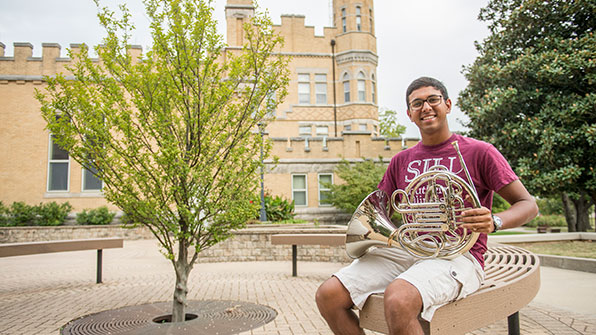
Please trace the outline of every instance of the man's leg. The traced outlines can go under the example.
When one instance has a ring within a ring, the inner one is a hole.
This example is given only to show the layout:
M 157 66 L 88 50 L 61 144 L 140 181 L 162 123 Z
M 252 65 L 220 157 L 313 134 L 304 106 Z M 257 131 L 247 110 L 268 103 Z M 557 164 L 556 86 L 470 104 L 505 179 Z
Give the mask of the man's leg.
M 385 316 L 389 330 L 389 334 L 393 335 L 402 334 L 415 334 L 413 335 L 423 334 L 422 328 L 418 320 L 418 316 L 423 306 L 422 298 L 417 288 L 404 279 L 397 279 L 386 287 L 384 295 L 384 306 Z
M 351 310 L 353 303 L 349 293 L 340 281 L 336 277 L 332 277 L 321 284 L 316 293 L 316 301 L 319 311 L 330 327 L 334 334 L 343 335 L 360 335 L 365 333 L 360 327 L 358 318 L 355 313 Z

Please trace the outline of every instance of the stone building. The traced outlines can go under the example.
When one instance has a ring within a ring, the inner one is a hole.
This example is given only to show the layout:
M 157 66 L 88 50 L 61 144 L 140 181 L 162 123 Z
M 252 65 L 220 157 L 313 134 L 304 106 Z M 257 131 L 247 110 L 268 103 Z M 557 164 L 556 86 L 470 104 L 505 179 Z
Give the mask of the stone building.
M 325 202 L 325 188 L 321 186 L 320 181 L 340 182 L 333 172 L 335 166 L 342 158 L 355 161 L 365 158 L 383 157 L 387 161 L 405 145 L 412 146 L 417 140 L 396 138 L 386 139 L 379 136 L 377 93 L 377 62 L 373 0 L 333 0 L 333 26 L 324 28 L 323 36 L 317 36 L 313 27 L 305 25 L 305 16 L 284 14 L 275 29 L 286 39 L 281 54 L 291 56 L 289 94 L 275 112 L 276 119 L 264 131 L 264 135 L 274 141 L 272 154 L 280 159 L 275 167 L 270 161 L 263 181 L 267 192 L 294 200 L 298 217 L 326 221 L 341 217 L 334 208 Z M 54 201 L 59 202 L 68 201 L 76 211 L 106 204 L 101 192 L 101 182 L 69 157 L 67 153 L 52 143 L 52 139 L 40 114 L 40 106 L 34 96 L 35 90 L 44 88 L 43 76 L 61 72 L 67 74 L 64 67 L 72 60 L 61 56 L 61 46 L 54 43 L 43 43 L 41 57 L 32 57 L 33 44 L 27 43 L 14 43 L 14 56 L 5 55 L 5 45 L 0 42 L 0 141 L 0 199 L 5 205 L 19 200 L 31 204 Z M 251 0 L 227 0 L 226 11 L 228 52 L 240 49 L 243 42 L 242 25 L 254 12 Z M 79 45 L 71 44 L 70 48 L 76 51 Z M 141 53 L 140 47 L 132 51 Z

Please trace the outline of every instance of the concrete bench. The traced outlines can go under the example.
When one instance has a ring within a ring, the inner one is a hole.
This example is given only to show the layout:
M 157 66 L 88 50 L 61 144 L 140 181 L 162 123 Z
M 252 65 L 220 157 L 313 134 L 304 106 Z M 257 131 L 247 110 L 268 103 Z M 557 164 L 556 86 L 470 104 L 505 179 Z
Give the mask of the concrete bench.
M 518 247 L 495 244 L 489 244 L 489 248 L 485 256 L 485 268 L 486 278 L 478 291 L 463 299 L 448 304 L 438 309 L 431 322 L 421 321 L 425 334 L 463 334 L 494 323 L 507 317 L 509 334 L 520 334 L 519 323 L 519 310 L 531 302 L 538 292 L 540 285 L 540 263 L 537 255 Z M 369 297 L 360 313 L 360 324 L 363 328 L 387 334 L 388 330 L 384 315 L 383 298 L 382 294 L 376 294 Z
M 97 270 L 96 283 L 102 283 L 102 250 L 109 248 L 123 248 L 123 238 L 99 238 L 97 239 L 62 240 L 35 242 L 10 243 L 0 244 L 0 257 L 4 257 L 28 255 L 59 252 L 87 250 L 97 250 Z
M 292 276 L 297 276 L 297 245 L 317 245 L 340 246 L 345 245 L 345 234 L 324 234 L 304 233 L 302 234 L 277 234 L 271 235 L 271 245 L 292 245 Z

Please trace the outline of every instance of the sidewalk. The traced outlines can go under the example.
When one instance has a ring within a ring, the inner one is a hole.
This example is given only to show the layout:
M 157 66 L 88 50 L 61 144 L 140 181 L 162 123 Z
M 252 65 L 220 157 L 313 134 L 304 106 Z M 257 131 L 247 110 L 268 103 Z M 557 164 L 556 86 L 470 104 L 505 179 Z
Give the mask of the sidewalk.
M 174 279 L 172 265 L 158 252 L 155 240 L 125 241 L 124 249 L 104 249 L 103 284 L 95 284 L 95 251 L 86 251 L 0 258 L 0 335 L 59 334 L 59 328 L 75 318 L 110 309 L 153 302 L 171 301 Z M 216 299 L 245 301 L 269 306 L 277 310 L 278 315 L 271 323 L 243 334 L 265 335 L 274 334 L 331 334 L 315 307 L 314 294 L 318 285 L 343 264 L 298 262 L 298 277 L 291 277 L 291 261 L 283 262 L 198 263 L 191 274 L 189 282 L 189 300 Z M 527 307 L 521 310 L 521 334 L 596 334 L 596 274 L 542 267 L 541 271 L 542 285 L 538 297 Z M 506 334 L 506 319 L 490 326 L 475 331 L 470 334 Z

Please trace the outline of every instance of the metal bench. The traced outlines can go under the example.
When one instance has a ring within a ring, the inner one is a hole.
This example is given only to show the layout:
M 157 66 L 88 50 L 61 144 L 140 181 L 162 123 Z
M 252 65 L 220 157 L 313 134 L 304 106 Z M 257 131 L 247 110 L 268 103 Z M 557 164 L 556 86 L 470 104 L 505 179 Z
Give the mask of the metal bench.
M 485 257 L 485 280 L 478 291 L 463 299 L 448 304 L 438 309 L 431 322 L 421 321 L 425 334 L 463 334 L 494 323 L 507 317 L 509 334 L 520 334 L 519 323 L 519 310 L 531 302 L 538 292 L 540 285 L 540 263 L 537 255 L 518 247 L 495 244 L 490 244 Z M 385 320 L 382 294 L 376 294 L 369 297 L 360 313 L 360 327 L 386 334 L 388 330 Z
M 292 276 L 297 276 L 297 245 L 317 245 L 340 246 L 345 245 L 345 234 L 323 234 L 304 233 L 302 234 L 279 234 L 271 235 L 271 245 L 292 245 Z
M 123 248 L 123 238 L 99 238 L 97 239 L 62 240 L 35 242 L 10 243 L 0 244 L 0 257 L 6 257 L 27 255 L 59 252 L 88 250 L 97 250 L 97 270 L 96 283 L 102 283 L 102 250 L 109 248 Z

